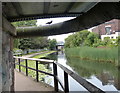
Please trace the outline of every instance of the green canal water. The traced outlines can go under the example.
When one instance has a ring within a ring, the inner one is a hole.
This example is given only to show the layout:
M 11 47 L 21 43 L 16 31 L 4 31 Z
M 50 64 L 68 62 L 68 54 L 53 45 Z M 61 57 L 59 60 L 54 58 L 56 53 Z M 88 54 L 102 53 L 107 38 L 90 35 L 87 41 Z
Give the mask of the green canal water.
M 47 56 L 51 59 L 56 60 L 63 65 L 85 79 L 95 85 L 99 88 L 105 91 L 115 91 L 120 90 L 120 69 L 119 69 L 112 64 L 111 63 L 103 62 L 96 62 L 81 60 L 78 58 L 66 58 L 65 54 L 62 52 L 57 53 L 59 54 L 54 54 Z M 71 77 L 69 75 L 69 83 L 70 91 L 86 91 L 86 89 L 84 88 L 79 84 Z M 62 81 L 64 80 L 63 76 L 63 72 L 61 68 L 58 67 L 58 76 L 61 80 Z M 50 83 L 50 77 L 48 77 L 44 80 L 47 81 L 49 80 L 49 84 L 53 86 L 53 82 L 52 78 Z M 50 67 L 52 68 L 52 64 Z M 61 89 L 60 87 L 59 89 Z

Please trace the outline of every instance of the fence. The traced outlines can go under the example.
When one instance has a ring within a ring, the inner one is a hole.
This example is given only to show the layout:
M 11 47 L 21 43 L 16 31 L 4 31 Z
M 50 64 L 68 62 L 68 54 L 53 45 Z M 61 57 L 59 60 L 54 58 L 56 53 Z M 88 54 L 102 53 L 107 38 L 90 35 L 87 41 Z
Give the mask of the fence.
M 69 93 L 69 86 L 68 75 L 69 75 L 74 79 L 85 88 L 91 93 L 105 93 L 105 92 L 98 88 L 94 85 L 84 79 L 75 73 L 70 70 L 59 63 L 57 63 L 57 62 L 53 60 L 39 59 L 33 58 L 19 57 L 15 57 L 13 58 L 17 59 L 18 62 L 15 62 L 14 66 L 14 68 L 16 64 L 17 65 L 19 66 L 19 72 L 21 72 L 21 67 L 27 68 L 26 69 L 26 76 L 28 76 L 28 69 L 30 69 L 36 71 L 36 79 L 38 83 L 39 81 L 39 72 L 46 74 L 50 76 L 53 76 L 54 78 L 54 87 L 56 92 L 60 91 L 59 90 L 58 87 L 58 83 L 60 84 L 65 93 Z M 53 74 L 43 71 L 39 70 L 38 67 L 39 64 L 53 64 Z M 62 83 L 59 79 L 57 75 L 58 74 L 57 71 L 57 66 L 59 66 L 64 72 L 64 86 Z M 35 62 L 36 66 L 36 68 L 34 68 L 28 67 L 28 60 L 31 60 Z M 24 60 L 25 60 L 25 66 L 23 65 L 21 65 L 21 61 L 22 63 L 21 59 Z

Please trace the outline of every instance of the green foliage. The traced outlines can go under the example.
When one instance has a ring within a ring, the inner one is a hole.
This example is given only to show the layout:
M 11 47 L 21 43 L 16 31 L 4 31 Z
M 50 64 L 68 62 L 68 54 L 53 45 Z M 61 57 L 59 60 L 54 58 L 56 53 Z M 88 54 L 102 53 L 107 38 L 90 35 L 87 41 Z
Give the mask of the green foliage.
M 116 39 L 110 39 L 109 37 L 105 37 L 104 40 L 99 39 L 99 35 L 96 34 L 92 32 L 86 31 L 88 30 L 82 30 L 84 31 L 77 32 L 71 35 L 67 38 L 65 40 L 65 47 L 68 48 L 77 47 L 84 46 L 97 47 L 101 46 L 114 47 L 118 46 L 120 41 L 120 36 Z
M 118 37 L 115 41 L 115 45 L 118 46 L 120 46 L 120 36 L 118 36 Z
M 19 48 L 18 47 L 20 43 L 19 44 L 19 39 L 14 39 L 13 43 L 13 47 L 15 48 Z
M 33 49 L 41 49 L 47 47 L 48 47 L 48 43 L 49 41 L 47 37 L 38 37 L 36 38 L 32 38 L 32 44 L 30 48 Z
M 37 49 L 44 48 L 48 46 L 48 38 L 46 37 L 39 37 L 35 38 L 30 38 L 16 39 L 14 41 L 14 48 L 19 48 L 24 50 L 25 49 L 30 49 L 28 48 L 33 49 Z M 36 24 L 37 20 L 31 20 L 29 21 L 22 21 L 11 23 L 16 27 L 25 27 L 28 26 L 26 27 L 31 26 L 36 26 Z
M 23 39 L 14 39 L 14 48 L 27 49 L 29 48 L 31 44 L 30 45 L 31 40 L 29 38 L 25 38 Z M 36 26 L 36 24 L 37 20 L 32 20 L 28 21 L 24 21 L 14 22 L 12 24 L 16 27 L 21 27 L 32 26 Z M 22 44 L 23 44 L 23 45 L 22 46 Z M 27 46 L 27 44 L 28 44 L 28 45 Z
M 69 47 L 68 48 L 72 47 L 85 46 L 93 46 L 94 43 L 97 43 L 98 37 L 98 35 L 94 33 L 92 33 L 86 30 L 82 30 L 84 31 L 76 32 L 76 33 L 71 35 L 67 38 L 65 40 L 65 47 Z
M 104 46 L 105 46 L 111 43 L 111 41 L 109 37 L 105 37 L 102 43 Z
M 20 43 L 18 47 L 20 47 L 18 48 L 24 50 L 25 49 L 29 49 L 30 48 L 32 44 L 31 39 L 27 38 L 23 38 L 25 39 L 20 39 L 20 42 L 18 43 Z
M 24 21 L 14 22 L 12 24 L 16 27 L 21 27 L 32 26 L 36 26 L 36 24 L 37 20 L 32 20 L 28 21 Z
M 19 39 L 19 45 L 18 46 L 19 48 L 24 50 L 25 49 L 41 49 L 47 47 L 48 47 L 48 42 L 49 42 L 47 37 L 39 37 L 35 38 L 27 38 Z
M 118 58 L 118 53 L 117 55 L 118 51 L 118 48 L 106 48 L 108 49 L 104 48 L 99 48 L 87 47 L 83 46 L 85 47 L 79 47 L 71 48 L 67 48 L 66 47 L 65 52 L 67 56 L 67 57 L 71 58 L 69 57 L 76 57 L 86 60 L 101 61 L 99 62 L 104 61 L 102 62 L 106 61 L 105 62 L 109 61 L 107 62 L 112 62 L 116 64 L 117 66 Z
M 98 37 L 95 33 L 89 33 L 85 41 L 85 45 L 89 46 L 93 46 L 94 43 L 97 43 Z
M 86 30 L 78 32 L 76 32 L 76 33 L 71 35 L 67 38 L 65 40 L 65 47 L 70 47 L 68 48 L 73 47 L 74 47 L 83 45 L 84 41 L 85 40 L 87 36 L 90 32 L 89 32 Z
M 49 40 L 49 44 L 48 48 L 51 50 L 55 50 L 56 49 L 56 45 L 57 43 L 56 39 L 51 39 L 53 40 Z

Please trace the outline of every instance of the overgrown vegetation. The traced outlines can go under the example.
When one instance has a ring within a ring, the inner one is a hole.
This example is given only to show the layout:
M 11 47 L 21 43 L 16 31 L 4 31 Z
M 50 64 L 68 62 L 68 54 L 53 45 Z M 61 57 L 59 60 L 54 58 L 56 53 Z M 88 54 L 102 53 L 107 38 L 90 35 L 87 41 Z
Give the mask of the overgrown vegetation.
M 73 57 L 82 59 L 87 60 L 97 61 L 102 62 L 107 62 L 116 63 L 114 64 L 118 65 L 118 48 L 99 48 L 85 47 L 76 47 L 74 48 L 66 48 L 66 51 L 65 52 L 67 57 L 69 58 L 73 58 Z
M 83 31 L 77 32 L 71 35 L 67 38 L 66 37 L 65 44 L 65 48 L 66 48 L 65 50 L 67 57 L 77 57 L 85 60 L 89 60 L 103 62 L 111 62 L 116 64 L 117 66 L 118 64 L 118 48 L 120 40 L 120 36 L 116 39 L 111 39 L 108 37 L 104 38 L 103 42 L 96 33 L 90 32 L 86 30 Z
M 65 46 L 66 48 L 79 47 L 83 46 L 96 47 L 102 46 L 111 47 L 115 47 L 119 45 L 118 43 L 120 40 L 120 36 L 116 39 L 111 39 L 108 37 L 104 38 L 103 42 L 99 37 L 100 36 L 92 32 L 86 31 L 88 30 L 82 30 L 84 31 L 77 32 L 71 35 L 67 38 L 65 40 Z
M 56 39 L 52 39 L 54 40 L 50 40 L 49 43 L 49 47 L 47 47 L 51 50 L 55 50 L 56 49 L 56 45 L 57 43 Z

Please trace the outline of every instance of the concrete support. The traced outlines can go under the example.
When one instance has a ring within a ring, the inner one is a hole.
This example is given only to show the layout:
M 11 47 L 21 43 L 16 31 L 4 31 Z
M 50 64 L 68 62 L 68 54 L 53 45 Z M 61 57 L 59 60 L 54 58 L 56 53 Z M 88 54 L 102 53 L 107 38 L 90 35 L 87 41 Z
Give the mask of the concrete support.
M 12 69 L 12 62 L 11 57 L 12 59 L 11 55 L 10 42 L 10 35 L 7 33 L 3 31 L 2 32 L 2 90 L 5 91 L 10 91 L 11 89 L 10 88 L 12 84 L 12 72 L 13 74 Z
M 2 3 L 0 1 L 0 93 L 2 92 Z
M 12 45 L 13 39 L 10 32 L 8 31 L 11 31 L 10 27 L 11 28 L 14 28 L 9 26 L 11 25 L 7 25 L 11 23 L 6 23 L 2 20 L 4 19 L 6 19 L 2 17 L 2 4 L 0 1 L 0 92 L 5 91 L 14 91 L 14 73 L 13 62 L 12 49 Z M 7 32 L 5 27 L 9 28 Z

